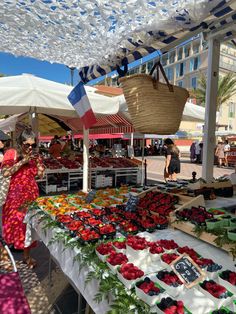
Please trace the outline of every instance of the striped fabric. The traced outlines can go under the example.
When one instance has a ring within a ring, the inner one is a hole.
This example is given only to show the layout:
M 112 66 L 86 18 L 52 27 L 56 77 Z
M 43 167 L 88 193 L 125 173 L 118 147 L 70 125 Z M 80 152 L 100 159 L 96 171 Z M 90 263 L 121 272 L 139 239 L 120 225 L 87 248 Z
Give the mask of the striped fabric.
M 95 134 L 102 133 L 100 134 L 115 133 L 123 133 L 134 132 L 134 129 L 131 122 L 126 118 L 121 115 L 123 114 L 114 114 L 116 115 L 102 116 L 96 116 L 97 120 L 97 122 L 90 131 L 91 134 Z
M 170 49 L 179 44 L 202 32 L 207 33 L 221 29 L 224 26 L 232 24 L 236 21 L 236 0 L 224 0 L 220 1 L 216 1 L 217 5 L 211 9 L 204 21 L 196 25 L 191 25 L 191 20 L 188 15 L 188 11 L 184 9 L 184 12 L 175 12 L 177 13 L 175 17 L 176 23 L 181 22 L 182 28 L 176 31 L 177 27 L 172 32 L 168 32 L 161 30 L 154 32 L 150 31 L 144 35 L 146 40 L 148 36 L 150 45 L 146 45 L 141 41 L 136 42 L 131 39 L 127 40 L 123 47 L 117 50 L 117 54 L 110 59 L 110 64 L 102 65 L 95 65 L 83 67 L 79 70 L 79 74 L 84 83 L 85 83 L 111 72 L 117 69 L 117 66 L 122 66 L 133 62 L 157 50 L 161 50 L 161 53 L 165 53 Z M 230 39 L 236 34 L 232 31 L 227 30 L 223 37 L 226 39 Z M 215 1 L 213 0 L 208 0 L 209 4 Z

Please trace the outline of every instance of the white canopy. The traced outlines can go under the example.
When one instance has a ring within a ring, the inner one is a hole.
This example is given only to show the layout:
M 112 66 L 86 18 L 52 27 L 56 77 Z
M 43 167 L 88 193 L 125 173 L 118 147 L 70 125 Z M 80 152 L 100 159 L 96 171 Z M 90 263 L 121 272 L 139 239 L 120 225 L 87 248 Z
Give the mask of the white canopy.
M 4 114 L 9 115 L 14 114 L 18 114 L 26 112 L 32 112 L 69 117 L 79 117 L 67 98 L 72 88 L 73 87 L 44 79 L 28 74 L 24 74 L 18 76 L 0 77 L 0 114 Z M 113 98 L 101 95 L 95 93 L 96 89 L 92 87 L 85 86 L 86 91 L 94 112 L 97 114 L 116 114 L 119 110 L 119 98 Z

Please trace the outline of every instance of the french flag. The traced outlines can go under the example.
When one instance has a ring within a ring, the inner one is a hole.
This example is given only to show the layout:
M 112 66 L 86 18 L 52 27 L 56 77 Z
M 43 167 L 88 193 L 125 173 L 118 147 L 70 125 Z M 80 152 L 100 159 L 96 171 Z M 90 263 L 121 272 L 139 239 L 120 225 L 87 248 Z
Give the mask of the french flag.
M 68 99 L 77 112 L 80 117 L 85 128 L 86 129 L 88 129 L 97 122 L 96 118 L 93 112 L 92 108 L 85 90 L 84 85 L 82 81 L 80 81 L 71 92 L 68 97 Z

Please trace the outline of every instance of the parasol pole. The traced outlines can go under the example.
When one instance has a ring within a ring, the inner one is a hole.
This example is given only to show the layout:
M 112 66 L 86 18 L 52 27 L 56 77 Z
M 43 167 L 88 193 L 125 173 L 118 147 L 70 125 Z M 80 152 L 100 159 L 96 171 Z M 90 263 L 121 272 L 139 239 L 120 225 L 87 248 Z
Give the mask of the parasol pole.
M 144 148 L 145 138 L 145 134 L 143 134 L 142 147 L 142 157 L 141 172 L 141 186 L 145 185 L 144 184 Z
M 85 129 L 85 127 L 83 127 L 83 192 L 87 193 L 88 191 L 88 183 L 89 159 L 89 129 Z

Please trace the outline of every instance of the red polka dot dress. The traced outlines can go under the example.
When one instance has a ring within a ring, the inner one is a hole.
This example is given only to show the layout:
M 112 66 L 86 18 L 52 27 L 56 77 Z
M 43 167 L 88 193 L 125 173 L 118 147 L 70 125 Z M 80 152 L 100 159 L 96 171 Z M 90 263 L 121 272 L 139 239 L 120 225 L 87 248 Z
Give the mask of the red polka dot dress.
M 23 222 L 30 202 L 34 201 L 39 196 L 39 192 L 37 183 L 35 179 L 38 172 L 35 160 L 30 160 L 28 163 L 20 167 L 20 169 L 13 174 L 11 178 L 10 185 L 7 196 L 6 201 L 3 207 L 2 214 L 2 225 L 3 237 L 8 245 L 13 245 L 15 249 L 25 249 L 25 240 L 26 226 Z M 16 150 L 10 149 L 5 153 L 1 168 L 2 167 L 11 167 L 20 160 L 16 157 Z

